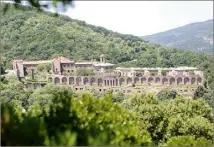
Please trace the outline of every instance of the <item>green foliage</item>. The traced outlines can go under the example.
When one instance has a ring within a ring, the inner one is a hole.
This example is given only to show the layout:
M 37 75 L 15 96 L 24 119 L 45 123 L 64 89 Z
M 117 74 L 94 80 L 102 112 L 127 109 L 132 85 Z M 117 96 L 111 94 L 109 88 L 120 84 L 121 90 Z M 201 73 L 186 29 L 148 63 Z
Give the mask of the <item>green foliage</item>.
M 70 5 L 72 5 L 73 0 L 52 0 L 52 2 L 51 3 L 45 2 L 47 3 L 42 3 L 38 0 L 26 0 L 27 3 L 31 6 L 36 8 L 40 11 L 45 8 L 48 8 L 51 4 L 56 8 L 57 8 L 57 4 L 61 3 L 64 5 L 60 6 L 65 10 L 66 10 L 66 7 Z M 14 3 L 14 7 L 17 9 L 22 9 L 19 4 L 20 4 L 24 1 L 22 0 L 12 0 Z M 5 8 L 4 6 L 3 11 L 5 14 L 8 10 L 9 6 L 9 4 L 5 4 Z M 57 17 L 57 14 L 56 15 Z
M 177 92 L 173 90 L 169 90 L 165 89 L 165 90 L 160 91 L 157 95 L 158 100 L 164 100 L 175 99 L 177 95 Z
M 150 133 L 155 144 L 164 143 L 169 139 L 175 136 L 184 135 L 192 135 L 198 137 L 204 137 L 208 140 L 212 140 L 213 122 L 213 116 L 211 107 L 203 100 L 191 100 L 180 97 L 173 99 L 162 101 L 158 101 L 155 96 L 149 95 L 137 95 L 122 103 L 126 108 L 135 112 L 139 115 L 140 120 L 147 124 L 147 129 Z
M 88 69 L 82 68 L 84 69 L 79 69 L 76 71 L 76 75 L 79 76 L 91 76 L 96 74 L 92 71 L 94 70 Z
M 24 115 L 24 117 L 19 111 L 14 112 L 14 108 L 13 107 L 9 105 L 4 104 L 2 105 L 1 106 L 1 145 L 13 146 L 34 145 L 41 144 L 44 139 L 44 138 L 41 134 L 45 133 L 42 130 L 39 125 L 39 118 L 35 117 L 29 117 L 28 115 Z
M 8 81 L 4 76 L 0 76 L 0 84 L 2 85 L 3 84 L 7 84 L 8 82 Z
M 68 91 L 70 96 L 73 96 L 74 94 L 74 92 L 69 89 L 70 88 L 65 86 L 57 87 L 59 86 L 55 86 L 52 84 L 47 84 L 46 86 L 41 89 L 38 89 L 34 90 L 34 92 L 29 96 L 28 100 L 29 106 L 37 105 L 42 108 L 48 107 L 48 106 L 54 102 L 53 99 L 55 96 Z
M 40 64 L 38 65 L 37 66 L 37 71 L 42 72 L 49 72 L 51 69 L 51 64 Z
M 164 70 L 162 70 L 161 73 L 162 76 L 166 76 L 166 73 L 168 73 Z
M 105 95 L 101 94 L 94 97 L 90 94 L 77 94 L 70 90 L 70 88 L 65 86 L 57 86 L 50 84 L 40 89 L 24 89 L 22 84 L 16 79 L 7 79 L 6 83 L 0 85 L 1 90 L 2 106 L 1 112 L 3 117 L 1 127 L 2 144 L 7 145 L 84 145 L 152 145 L 166 144 L 173 142 L 172 138 L 180 136 L 195 136 L 194 141 L 201 140 L 202 145 L 211 142 L 213 133 L 213 115 L 211 107 L 202 99 L 191 100 L 178 96 L 174 99 L 167 99 L 163 101 L 158 100 L 157 96 L 153 94 L 134 94 L 131 96 L 126 96 L 122 93 L 113 96 L 112 91 L 108 91 Z M 8 95 L 11 96 L 8 102 Z M 21 133 L 26 135 L 17 135 Z M 183 145 L 187 144 L 184 141 Z M 26 128 L 27 123 L 29 127 Z
M 6 81 L 8 82 L 6 82 L 0 86 L 1 96 L 2 103 L 10 103 L 20 108 L 20 106 L 21 108 L 23 103 L 27 98 L 27 96 L 24 90 L 24 85 L 19 80 L 14 77 L 15 78 L 11 78 Z
M 173 137 L 170 139 L 169 140 L 166 144 L 168 146 L 211 146 L 212 144 L 212 142 L 207 140 L 208 139 L 202 138 L 204 137 L 198 138 L 197 139 L 193 136 L 176 136 L 178 137 Z
M 151 144 L 151 139 L 149 133 L 141 127 L 143 127 L 142 122 L 138 121 L 136 116 L 133 114 L 128 112 L 119 106 L 111 102 L 108 98 L 96 99 L 87 94 L 84 95 L 80 98 L 73 98 L 72 94 L 67 90 L 65 90 L 54 94 L 53 99 L 54 103 L 50 103 L 49 108 L 40 108 L 39 105 L 34 105 L 29 108 L 27 112 L 21 115 L 19 111 L 14 114 L 13 109 L 10 105 L 4 105 L 1 112 L 3 119 L 1 137 L 2 135 L 2 144 L 7 145 L 70 145 L 68 146 L 78 145 L 147 145 Z M 26 128 L 26 124 L 30 124 L 31 125 Z M 23 133 L 23 135 L 18 135 L 19 133 Z
M 201 97 L 203 97 L 205 92 L 205 90 L 203 86 L 198 86 L 194 94 L 194 98 Z
M 125 94 L 122 92 L 120 92 L 118 93 L 114 95 L 113 94 L 112 101 L 112 102 L 117 103 L 119 104 L 123 102 L 125 98 Z
M 214 106 L 214 102 L 212 92 L 214 91 L 210 88 L 212 87 L 207 87 L 207 88 L 204 86 L 198 86 L 198 87 L 195 92 L 193 98 L 194 99 L 198 99 L 202 98 L 203 99 L 212 107 Z
M 6 67 L 6 63 L 7 61 L 5 57 L 1 56 L 0 57 L 0 75 L 3 74 L 5 74 Z

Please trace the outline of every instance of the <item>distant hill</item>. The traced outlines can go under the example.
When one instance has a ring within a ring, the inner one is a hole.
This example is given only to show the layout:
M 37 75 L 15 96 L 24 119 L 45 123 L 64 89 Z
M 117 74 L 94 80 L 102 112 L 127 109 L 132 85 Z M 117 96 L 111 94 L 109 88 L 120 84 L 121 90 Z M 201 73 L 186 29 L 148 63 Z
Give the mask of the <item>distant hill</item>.
M 203 52 L 208 53 L 212 53 L 213 51 L 213 18 L 212 20 L 208 20 L 203 22 L 192 23 L 184 26 L 163 32 L 151 35 L 141 37 L 144 39 L 151 42 L 152 43 L 160 44 L 165 46 L 168 47 L 174 47 L 192 51 Z
M 76 60 L 99 60 L 100 54 L 105 54 L 107 62 L 117 64 L 121 66 L 132 67 L 167 67 L 190 66 L 198 67 L 206 72 L 210 72 L 209 67 L 212 59 L 212 55 L 201 54 L 194 52 L 175 49 L 165 48 L 163 46 L 150 43 L 136 36 L 122 34 L 111 31 L 104 28 L 88 24 L 83 21 L 75 20 L 67 16 L 60 15 L 56 17 L 51 12 L 40 12 L 36 9 L 31 7 L 21 6 L 17 9 L 10 5 L 6 14 L 3 14 L 2 9 L 0 9 L 1 19 L 0 23 L 1 29 L 0 37 L 1 49 L 0 60 L 1 58 L 1 64 L 6 64 L 7 68 L 11 67 L 11 60 L 16 59 L 39 60 L 53 59 L 54 57 L 63 56 Z M 5 4 L 1 3 L 1 7 L 5 7 Z

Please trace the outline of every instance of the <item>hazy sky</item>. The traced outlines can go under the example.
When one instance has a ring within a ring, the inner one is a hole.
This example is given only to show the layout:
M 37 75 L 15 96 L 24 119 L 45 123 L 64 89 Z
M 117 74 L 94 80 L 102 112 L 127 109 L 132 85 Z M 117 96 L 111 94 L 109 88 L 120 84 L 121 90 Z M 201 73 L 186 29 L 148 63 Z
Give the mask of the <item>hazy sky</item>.
M 204 21 L 209 19 L 213 19 L 213 1 L 74 1 L 74 8 L 70 8 L 65 12 L 60 12 L 71 17 L 72 18 L 86 21 L 87 23 L 95 25 L 104 27 L 110 30 L 126 34 L 131 34 L 135 35 L 140 36 L 148 35 L 164 31 L 185 25 L 193 22 L 197 22 Z
M 213 1 L 152 1 L 74 1 L 74 7 L 67 10 L 65 14 L 73 18 L 86 21 L 87 23 L 95 25 L 102 26 L 108 29 L 122 33 L 136 35 L 140 36 L 152 34 L 168 30 L 194 22 L 204 21 L 209 19 L 213 19 Z

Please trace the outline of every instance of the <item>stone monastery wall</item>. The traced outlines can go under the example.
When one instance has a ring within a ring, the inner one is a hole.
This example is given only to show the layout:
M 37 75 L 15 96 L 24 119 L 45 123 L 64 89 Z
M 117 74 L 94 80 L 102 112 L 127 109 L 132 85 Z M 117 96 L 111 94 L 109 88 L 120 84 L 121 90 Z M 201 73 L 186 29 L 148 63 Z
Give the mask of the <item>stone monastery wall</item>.
M 166 88 L 175 90 L 179 93 L 188 95 L 192 95 L 197 87 L 203 83 L 203 72 L 198 70 L 197 68 L 191 67 L 165 68 L 129 68 L 117 67 L 113 64 L 105 62 L 104 54 L 100 56 L 100 61 L 84 61 L 79 62 L 73 61 L 68 58 L 63 57 L 59 57 L 52 60 L 36 61 L 13 60 L 13 70 L 16 71 L 18 78 L 25 78 L 28 74 L 25 73 L 29 72 L 36 73 L 37 67 L 40 64 L 51 64 L 51 70 L 47 79 L 51 82 L 58 85 L 69 85 L 72 89 L 77 90 L 84 90 L 97 91 L 102 92 L 109 89 L 113 90 L 113 92 L 117 92 L 121 91 L 125 93 L 134 92 L 134 91 L 141 92 L 142 90 L 158 92 L 159 91 Z M 88 69 L 94 72 L 95 76 L 64 76 L 67 75 L 76 75 L 77 71 L 81 69 Z
M 191 76 L 153 76 L 131 77 L 121 77 L 114 75 L 116 76 L 70 76 L 56 75 L 52 75 L 47 79 L 51 82 L 58 85 L 68 85 L 74 90 L 80 91 L 83 90 L 95 91 L 99 92 L 103 92 L 107 90 L 113 90 L 114 93 L 119 92 L 127 93 L 134 92 L 139 92 L 139 93 L 145 90 L 153 91 L 154 92 L 158 92 L 165 88 L 172 89 L 182 94 L 191 96 L 194 92 L 196 90 L 197 86 L 202 84 L 203 80 L 199 75 Z

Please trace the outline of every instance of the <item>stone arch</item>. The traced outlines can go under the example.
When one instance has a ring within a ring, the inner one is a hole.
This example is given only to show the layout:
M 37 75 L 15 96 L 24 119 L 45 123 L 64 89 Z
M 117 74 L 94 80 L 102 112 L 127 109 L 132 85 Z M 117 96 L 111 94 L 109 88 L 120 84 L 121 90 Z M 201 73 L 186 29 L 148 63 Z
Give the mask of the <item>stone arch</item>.
M 86 85 L 90 84 L 89 83 L 89 80 L 86 76 L 83 80 L 83 84 Z
M 54 80 L 55 84 L 59 84 L 60 82 L 59 76 L 58 78 L 57 76 Z
M 155 83 L 160 83 L 160 78 L 158 76 L 155 80 Z
M 134 80 L 134 84 L 139 84 L 139 78 L 135 77 Z
M 69 77 L 69 84 L 74 84 L 74 77 Z
M 202 78 L 200 77 L 197 78 L 197 83 L 200 84 L 202 83 Z
M 127 84 L 132 84 L 132 79 L 131 78 L 127 78 Z
M 119 84 L 122 85 L 126 84 L 125 83 L 125 79 L 124 78 L 120 78 L 119 80 Z
M 103 82 L 103 81 L 100 77 L 98 80 L 98 86 L 102 86 Z
M 117 87 L 118 85 L 118 79 L 116 79 L 115 84 Z
M 165 85 L 168 83 L 168 80 L 165 76 L 162 80 L 162 84 Z
M 195 84 L 196 82 L 196 78 L 194 77 L 192 77 L 191 82 L 191 84 Z
M 106 86 L 109 86 L 110 84 L 109 80 L 106 80 Z
M 170 85 L 174 85 L 175 83 L 175 78 L 170 78 Z
M 65 77 L 62 78 L 62 83 L 65 84 L 67 83 L 67 78 Z
M 82 78 L 78 77 L 76 79 L 76 84 L 77 86 L 81 85 L 81 79 Z
M 185 77 L 184 79 L 184 83 L 185 85 L 190 83 L 188 82 L 190 81 L 188 77 Z
M 179 77 L 177 79 L 177 85 L 181 85 L 182 83 L 182 79 L 183 78 Z
M 90 84 L 93 85 L 95 84 L 96 80 L 93 76 L 90 80 Z
M 53 80 L 52 77 L 49 77 L 48 80 L 50 82 L 54 81 Z
M 142 78 L 141 79 L 141 84 L 146 83 L 146 78 L 144 77 Z
M 152 83 L 153 81 L 153 77 L 149 77 L 148 80 L 149 83 Z

